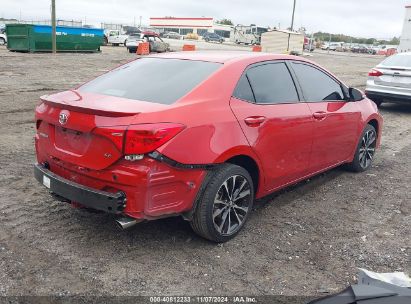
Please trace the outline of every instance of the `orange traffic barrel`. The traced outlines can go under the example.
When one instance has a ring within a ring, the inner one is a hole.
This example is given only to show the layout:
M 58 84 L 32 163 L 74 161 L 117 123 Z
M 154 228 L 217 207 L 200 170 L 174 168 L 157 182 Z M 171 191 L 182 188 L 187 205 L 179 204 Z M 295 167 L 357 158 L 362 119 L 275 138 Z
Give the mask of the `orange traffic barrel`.
M 149 42 L 140 42 L 137 49 L 137 55 L 149 55 L 150 51 L 149 50 Z
M 196 46 L 194 45 L 189 44 L 185 44 L 184 46 L 183 44 L 183 51 L 194 51 L 196 50 Z
M 262 51 L 262 47 L 259 45 L 255 45 L 254 47 L 253 45 L 252 51 L 255 52 L 261 52 Z

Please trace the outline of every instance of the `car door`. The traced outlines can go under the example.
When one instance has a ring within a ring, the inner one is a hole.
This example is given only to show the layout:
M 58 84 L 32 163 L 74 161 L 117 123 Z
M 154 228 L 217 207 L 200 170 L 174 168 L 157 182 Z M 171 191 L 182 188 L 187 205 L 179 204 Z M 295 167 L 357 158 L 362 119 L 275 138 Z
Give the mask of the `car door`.
M 293 62 L 291 65 L 302 91 L 305 100 L 308 104 L 315 121 L 314 126 L 314 133 L 310 167 L 314 172 L 322 170 L 347 160 L 351 157 L 358 139 L 358 131 L 361 115 L 357 103 L 353 102 L 348 102 L 341 83 L 322 69 L 308 63 L 300 62 Z
M 313 127 L 313 120 L 308 104 L 300 102 L 298 92 L 292 77 L 285 62 L 281 61 L 273 61 L 255 65 L 248 68 L 241 77 L 231 100 L 230 105 L 249 143 L 259 158 L 265 178 L 264 185 L 266 191 L 272 191 L 307 175 L 312 141 Z

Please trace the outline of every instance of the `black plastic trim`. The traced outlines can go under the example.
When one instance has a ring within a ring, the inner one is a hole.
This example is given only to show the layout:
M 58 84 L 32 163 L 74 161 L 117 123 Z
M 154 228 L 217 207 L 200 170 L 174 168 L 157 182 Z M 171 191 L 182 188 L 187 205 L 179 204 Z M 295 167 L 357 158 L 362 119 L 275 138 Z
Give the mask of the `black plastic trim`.
M 389 101 L 400 103 L 404 103 L 411 102 L 411 96 L 404 95 L 398 94 L 386 93 L 374 91 L 366 91 L 365 94 L 367 97 L 371 99 L 376 98 L 385 99 Z
M 37 181 L 42 184 L 44 176 L 47 176 L 50 180 L 50 187 L 49 189 L 53 195 L 71 201 L 77 202 L 86 207 L 114 214 L 121 214 L 126 205 L 126 195 L 122 192 L 112 193 L 94 189 L 84 186 L 63 178 L 55 174 L 40 164 L 34 164 L 34 175 Z
M 148 156 L 156 160 L 167 164 L 173 167 L 183 169 L 202 169 L 209 170 L 214 168 L 220 164 L 183 164 L 171 159 L 160 153 L 156 151 L 149 153 Z

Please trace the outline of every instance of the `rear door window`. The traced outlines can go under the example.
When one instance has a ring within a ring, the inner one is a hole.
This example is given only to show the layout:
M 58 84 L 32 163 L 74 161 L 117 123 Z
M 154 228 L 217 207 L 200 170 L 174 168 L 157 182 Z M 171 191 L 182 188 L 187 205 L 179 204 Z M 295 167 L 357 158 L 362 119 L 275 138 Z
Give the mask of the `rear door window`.
M 136 100 L 165 104 L 172 104 L 191 91 L 223 65 L 219 63 L 189 60 L 158 58 L 142 58 L 126 64 L 87 83 L 79 88 L 80 91 L 120 97 Z
M 398 54 L 389 57 L 383 61 L 380 65 L 382 66 L 393 67 L 398 67 L 411 68 L 411 55 L 409 54 Z
M 299 98 L 297 92 L 294 82 L 286 65 L 283 61 L 278 63 L 270 63 L 256 66 L 248 69 L 247 76 L 254 94 L 255 102 L 261 104 L 293 103 L 299 102 Z
M 252 102 L 254 103 L 255 101 L 253 92 L 246 74 L 243 74 L 238 83 L 234 92 L 233 96 L 239 99 Z
M 297 77 L 305 98 L 307 102 L 335 101 L 344 100 L 344 95 L 341 86 L 338 82 L 322 71 L 310 65 L 302 63 L 293 62 L 292 66 L 295 73 Z

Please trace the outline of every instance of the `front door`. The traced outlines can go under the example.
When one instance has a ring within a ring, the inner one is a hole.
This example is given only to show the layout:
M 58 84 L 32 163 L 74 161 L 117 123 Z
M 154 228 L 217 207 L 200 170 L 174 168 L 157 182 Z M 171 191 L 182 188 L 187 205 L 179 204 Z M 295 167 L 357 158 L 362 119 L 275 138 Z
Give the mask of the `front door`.
M 312 171 L 320 171 L 347 160 L 351 157 L 358 140 L 358 127 L 360 122 L 361 116 L 358 106 L 355 102 L 347 102 L 340 83 L 327 73 L 307 63 L 297 62 L 292 62 L 292 66 L 301 87 L 305 99 L 308 104 L 314 120 L 314 129 L 313 144 L 310 165 Z

